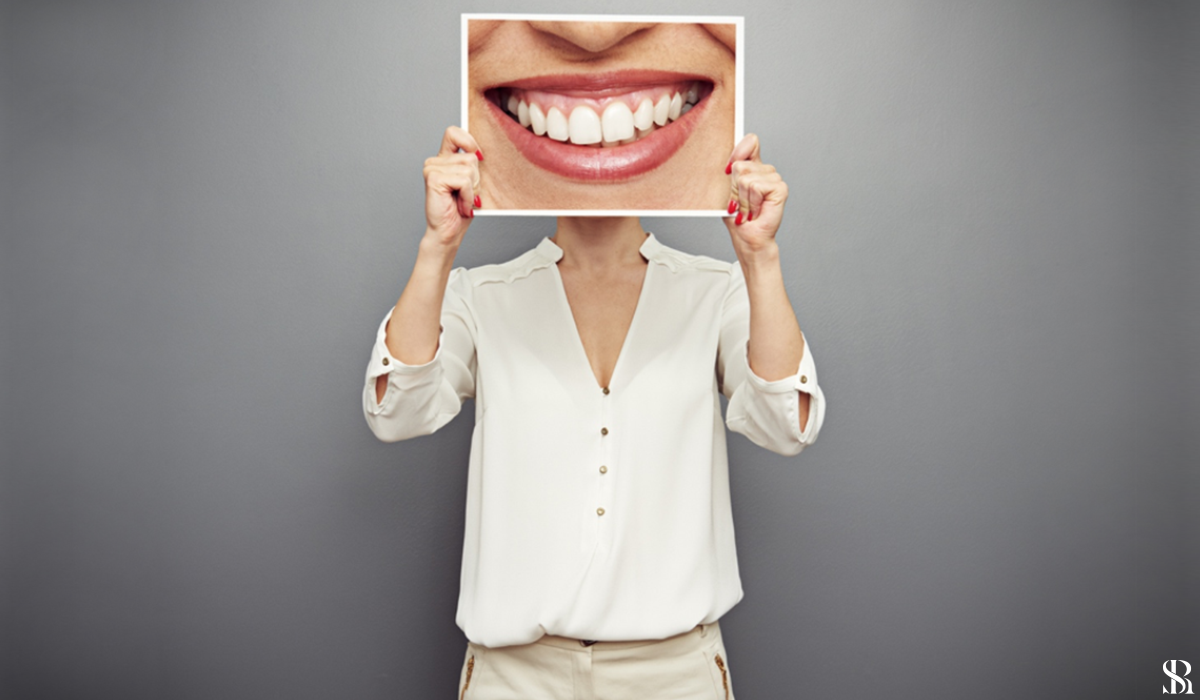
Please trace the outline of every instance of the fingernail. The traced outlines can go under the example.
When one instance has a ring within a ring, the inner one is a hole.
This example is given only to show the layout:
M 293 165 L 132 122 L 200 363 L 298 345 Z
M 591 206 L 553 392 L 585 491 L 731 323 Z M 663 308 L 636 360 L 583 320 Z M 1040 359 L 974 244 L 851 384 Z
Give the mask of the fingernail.
M 475 195 L 474 198 L 474 207 L 477 208 L 481 208 L 482 204 L 480 195 Z
M 736 211 L 738 207 L 738 203 L 736 199 L 732 199 L 729 204 L 727 209 L 727 213 L 731 215 Z
M 735 225 L 739 225 L 743 223 L 743 216 L 742 212 L 739 211 L 735 220 Z
M 479 161 L 483 161 L 484 157 L 480 150 L 478 150 L 474 153 Z
M 732 173 L 732 161 L 730 161 L 727 165 L 725 172 L 727 175 Z
M 752 221 L 753 217 L 753 213 L 749 211 L 746 218 L 746 222 L 748 222 Z

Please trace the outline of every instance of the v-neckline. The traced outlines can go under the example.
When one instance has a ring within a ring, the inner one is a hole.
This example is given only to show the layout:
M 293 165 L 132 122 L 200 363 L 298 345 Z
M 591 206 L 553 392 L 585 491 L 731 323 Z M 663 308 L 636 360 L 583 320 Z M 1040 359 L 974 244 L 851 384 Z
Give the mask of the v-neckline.
M 557 260 L 550 263 L 557 283 L 559 299 L 572 328 L 576 346 L 591 384 L 600 389 L 609 389 L 616 383 L 623 365 L 623 361 L 635 332 L 647 294 L 646 290 L 650 282 L 651 271 L 655 264 L 644 254 L 645 242 L 639 252 L 647 262 L 634 312 L 622 342 L 607 385 L 603 385 L 593 369 L 565 288 Z M 653 234 L 648 234 L 647 241 L 651 240 Z M 546 241 L 557 247 L 548 237 Z

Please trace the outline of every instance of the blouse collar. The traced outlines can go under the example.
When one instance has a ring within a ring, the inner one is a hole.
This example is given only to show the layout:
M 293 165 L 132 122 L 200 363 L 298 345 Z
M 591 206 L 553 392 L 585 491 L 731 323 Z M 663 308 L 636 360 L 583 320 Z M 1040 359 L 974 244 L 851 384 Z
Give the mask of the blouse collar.
M 649 232 L 639 250 L 640 254 L 649 261 L 655 261 L 659 259 L 664 247 L 655 237 L 653 233 Z M 536 248 L 537 252 L 550 262 L 556 263 L 563 257 L 563 250 L 548 237 L 544 237 Z

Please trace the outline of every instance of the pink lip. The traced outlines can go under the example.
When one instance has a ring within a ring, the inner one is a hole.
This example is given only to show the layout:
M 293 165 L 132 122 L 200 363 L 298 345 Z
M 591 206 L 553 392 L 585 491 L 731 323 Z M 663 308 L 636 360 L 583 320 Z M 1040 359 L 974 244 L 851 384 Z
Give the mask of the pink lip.
M 484 97 L 491 118 L 496 121 L 514 146 L 534 165 L 567 178 L 586 181 L 616 181 L 627 180 L 655 169 L 671 158 L 683 145 L 706 111 L 710 92 L 688 112 L 670 124 L 631 144 L 606 148 L 575 145 L 536 135 L 513 120 L 496 104 Z M 542 76 L 504 84 L 506 87 L 560 91 L 570 93 L 604 94 L 646 86 L 691 79 L 708 80 L 682 74 L 639 70 L 605 74 Z
M 492 86 L 483 90 L 502 86 L 530 90 L 549 90 L 566 92 L 575 91 L 598 92 L 628 89 L 687 81 L 698 81 L 713 82 L 709 78 L 700 75 L 654 70 L 622 70 L 613 72 L 580 74 L 566 74 L 538 76 Z

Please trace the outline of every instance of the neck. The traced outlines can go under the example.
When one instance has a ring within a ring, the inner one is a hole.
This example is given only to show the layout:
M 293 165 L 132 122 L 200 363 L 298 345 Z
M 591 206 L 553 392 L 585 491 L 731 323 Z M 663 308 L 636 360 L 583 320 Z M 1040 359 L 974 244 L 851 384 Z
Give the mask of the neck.
M 558 217 L 556 234 L 552 239 L 563 251 L 563 258 L 559 263 L 582 269 L 601 269 L 642 262 L 639 249 L 647 237 L 638 217 Z

